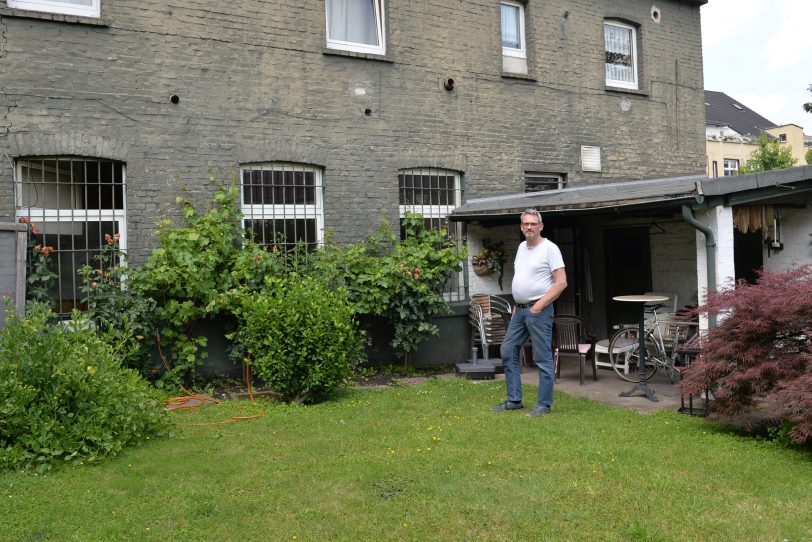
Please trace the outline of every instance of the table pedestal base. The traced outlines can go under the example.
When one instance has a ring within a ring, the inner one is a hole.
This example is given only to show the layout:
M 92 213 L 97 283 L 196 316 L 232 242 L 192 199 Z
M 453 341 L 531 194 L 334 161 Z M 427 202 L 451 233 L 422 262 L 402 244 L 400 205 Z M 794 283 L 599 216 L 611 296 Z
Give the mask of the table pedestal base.
M 654 402 L 659 402 L 659 399 L 655 397 L 655 390 L 649 386 L 646 382 L 638 382 L 629 390 L 624 392 L 620 392 L 619 395 L 621 397 L 628 397 L 632 395 L 635 391 L 643 391 L 646 398 Z

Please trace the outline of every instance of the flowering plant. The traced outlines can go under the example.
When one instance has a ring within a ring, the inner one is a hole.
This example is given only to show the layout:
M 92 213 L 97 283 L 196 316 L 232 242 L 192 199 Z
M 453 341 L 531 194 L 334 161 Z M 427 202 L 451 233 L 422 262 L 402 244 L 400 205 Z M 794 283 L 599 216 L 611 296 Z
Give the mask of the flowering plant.
M 44 245 L 43 235 L 38 226 L 27 217 L 19 217 L 18 222 L 29 226 L 28 242 L 29 248 L 29 254 L 27 276 L 27 300 L 51 303 L 51 290 L 55 285 L 58 274 L 53 271 L 51 255 L 54 251 L 53 247 Z

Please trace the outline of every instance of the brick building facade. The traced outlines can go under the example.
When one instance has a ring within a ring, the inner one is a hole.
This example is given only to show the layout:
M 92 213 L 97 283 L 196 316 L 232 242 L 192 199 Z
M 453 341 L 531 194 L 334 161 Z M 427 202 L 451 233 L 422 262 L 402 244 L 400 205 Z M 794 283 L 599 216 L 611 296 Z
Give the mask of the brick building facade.
M 272 213 L 265 226 L 292 239 L 332 230 L 340 243 L 362 239 L 384 216 L 393 222 L 410 206 L 439 216 L 469 198 L 520 192 L 537 182 L 573 186 L 701 172 L 705 161 L 702 62 L 699 7 L 706 1 L 580 0 L 521 1 L 441 0 L 432 3 L 397 0 L 255 1 L 163 3 L 122 0 L 50 1 L 5 0 L 0 7 L 0 214 L 5 221 L 25 213 L 40 220 L 65 242 L 66 232 L 50 222 L 103 222 L 79 235 L 100 237 L 106 227 L 121 232 L 134 263 L 143 262 L 154 242 L 155 221 L 177 212 L 175 198 L 181 194 L 201 203 L 211 200 L 210 176 L 275 184 L 274 173 L 305 183 L 307 195 L 284 201 L 242 198 L 246 214 L 259 213 L 257 227 Z M 110 182 L 95 198 L 78 196 L 92 182 Z M 420 187 L 439 178 L 446 193 L 438 202 L 428 197 L 438 185 Z M 365 16 L 370 33 L 358 38 L 353 33 Z

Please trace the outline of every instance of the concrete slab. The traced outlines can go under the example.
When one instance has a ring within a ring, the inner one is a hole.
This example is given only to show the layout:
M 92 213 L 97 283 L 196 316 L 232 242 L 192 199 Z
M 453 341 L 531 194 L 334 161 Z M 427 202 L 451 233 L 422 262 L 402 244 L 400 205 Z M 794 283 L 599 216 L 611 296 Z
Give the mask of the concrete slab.
M 620 393 L 630 390 L 635 384 L 622 380 L 612 369 L 598 368 L 598 381 L 592 380 L 591 370 L 587 370 L 587 375 L 583 387 L 579 383 L 579 374 L 577 362 L 562 364 L 560 377 L 556 381 L 555 388 L 573 396 L 583 397 L 603 403 L 630 408 L 642 413 L 648 413 L 663 410 L 677 411 L 681 407 L 679 383 L 671 384 L 665 376 L 660 373 L 655 374 L 649 382 L 650 387 L 654 389 L 658 402 L 649 401 L 640 391 L 629 397 L 619 397 Z M 534 367 L 523 367 L 522 381 L 527 384 L 538 385 L 538 370 Z M 504 379 L 504 375 L 496 375 L 497 380 Z

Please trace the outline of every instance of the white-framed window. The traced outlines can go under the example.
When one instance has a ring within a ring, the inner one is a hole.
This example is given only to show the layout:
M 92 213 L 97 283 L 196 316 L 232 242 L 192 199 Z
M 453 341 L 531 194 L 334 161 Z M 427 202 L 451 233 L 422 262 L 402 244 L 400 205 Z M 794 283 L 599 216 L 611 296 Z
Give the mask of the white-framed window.
M 341 50 L 384 55 L 385 49 L 384 0 L 326 0 L 327 47 Z
M 739 168 L 739 159 L 729 159 L 725 158 L 724 161 L 724 176 L 732 176 L 738 174 Z
M 605 79 L 607 85 L 621 88 L 638 89 L 637 43 L 636 28 L 630 25 L 616 21 L 604 21 L 605 47 Z
M 561 174 L 541 173 L 525 173 L 525 192 L 533 192 L 562 189 L 566 187 L 566 183 L 565 176 Z
M 27 10 L 62 14 L 97 18 L 100 17 L 100 4 L 101 0 L 7 0 L 7 6 L 11 8 Z
M 446 219 L 453 209 L 460 205 L 462 200 L 461 177 L 459 173 L 450 170 L 427 168 L 415 168 L 398 171 L 399 213 L 401 221 L 401 238 L 405 238 L 405 230 L 402 225 L 407 212 L 422 214 L 427 229 L 447 229 L 449 236 L 458 246 L 462 246 L 462 225 L 457 222 L 451 223 Z M 462 273 L 452 273 L 446 282 L 445 293 L 446 299 L 450 301 L 465 300 L 464 279 Z
M 518 2 L 504 1 L 501 4 L 501 30 L 502 52 L 503 56 L 508 56 L 520 58 L 526 58 L 525 29 L 524 5 Z
M 125 164 L 121 162 L 92 158 L 70 157 L 36 157 L 16 160 L 15 209 L 17 220 L 25 218 L 32 224 L 29 233 L 31 243 L 53 248 L 51 270 L 57 274 L 56 285 L 49 291 L 59 313 L 68 313 L 74 308 L 82 308 L 81 301 L 84 296 L 80 289 L 83 284 L 77 271 L 84 265 L 97 266 L 96 256 L 100 254 L 105 242 L 105 235 L 119 235 L 119 249 L 127 251 Z
M 244 228 L 262 245 L 290 249 L 301 241 L 310 251 L 322 243 L 324 226 L 322 169 L 312 166 L 292 163 L 273 162 L 254 164 L 244 164 L 240 166 L 241 188 L 241 207 Z

